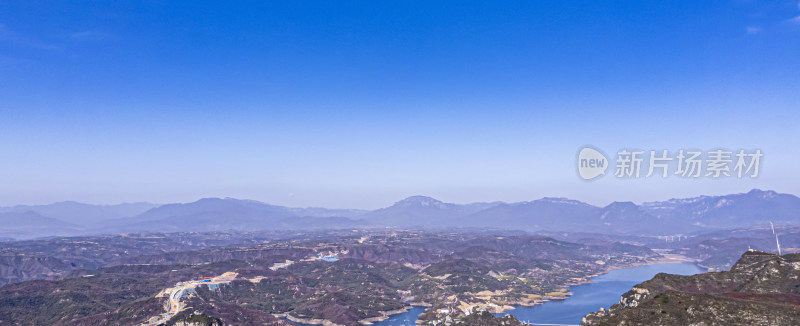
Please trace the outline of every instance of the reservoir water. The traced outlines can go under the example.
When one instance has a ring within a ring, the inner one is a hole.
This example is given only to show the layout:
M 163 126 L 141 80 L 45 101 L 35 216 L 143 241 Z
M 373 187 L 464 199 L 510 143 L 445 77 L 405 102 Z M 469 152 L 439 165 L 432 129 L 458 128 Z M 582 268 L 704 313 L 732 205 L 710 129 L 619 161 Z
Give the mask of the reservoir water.
M 633 267 L 624 269 L 615 270 L 603 275 L 592 278 L 593 283 L 575 286 L 569 289 L 574 294 L 565 300 L 555 301 L 549 301 L 533 307 L 518 307 L 499 315 L 512 314 L 520 320 L 536 324 L 552 324 L 579 325 L 583 316 L 590 312 L 597 311 L 601 307 L 607 309 L 620 300 L 621 295 L 628 291 L 635 285 L 650 279 L 657 274 L 663 272 L 672 274 L 689 275 L 706 272 L 692 263 L 665 263 Z
M 592 278 L 593 283 L 576 286 L 569 288 L 573 295 L 564 300 L 558 301 L 551 301 L 532 307 L 519 307 L 497 315 L 511 314 L 521 320 L 536 324 L 547 324 L 578 325 L 581 321 L 583 316 L 590 312 L 597 311 L 601 307 L 606 309 L 619 301 L 622 294 L 628 291 L 635 285 L 651 278 L 658 273 L 663 272 L 672 274 L 687 275 L 702 273 L 706 271 L 690 263 L 665 263 L 633 267 L 624 269 L 615 270 L 603 275 Z M 390 318 L 381 322 L 374 323 L 375 326 L 414 326 L 417 318 L 425 309 L 420 307 L 414 307 L 407 312 L 391 316 Z M 304 324 L 297 324 L 301 326 L 313 326 Z

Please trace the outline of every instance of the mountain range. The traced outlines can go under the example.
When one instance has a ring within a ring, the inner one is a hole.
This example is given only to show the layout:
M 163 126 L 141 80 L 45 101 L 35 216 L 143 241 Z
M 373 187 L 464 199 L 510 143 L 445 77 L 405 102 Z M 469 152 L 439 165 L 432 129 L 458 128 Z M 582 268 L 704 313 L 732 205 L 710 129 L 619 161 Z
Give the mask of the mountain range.
M 36 206 L 0 207 L 0 237 L 21 239 L 46 236 L 61 235 L 186 231 L 195 232 L 232 230 L 245 231 L 284 229 L 322 229 L 380 227 L 419 228 L 452 228 L 483 227 L 532 231 L 558 231 L 648 235 L 687 234 L 693 232 L 735 228 L 769 224 L 800 225 L 800 198 L 793 195 L 755 189 L 750 192 L 720 196 L 705 196 L 637 204 L 630 202 L 614 202 L 602 208 L 571 199 L 547 197 L 532 201 L 512 203 L 498 202 L 461 204 L 446 203 L 426 196 L 411 196 L 388 207 L 370 211 L 353 209 L 297 208 L 272 205 L 257 201 L 228 198 L 206 198 L 190 203 L 160 205 L 141 203 L 104 206 L 67 202 Z

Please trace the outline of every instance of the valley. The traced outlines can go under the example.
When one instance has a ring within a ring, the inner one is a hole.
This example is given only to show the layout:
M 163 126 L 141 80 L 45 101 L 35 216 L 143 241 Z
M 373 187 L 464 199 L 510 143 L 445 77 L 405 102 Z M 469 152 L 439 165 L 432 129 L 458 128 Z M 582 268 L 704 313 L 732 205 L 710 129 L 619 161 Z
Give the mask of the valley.
M 399 231 L 381 232 L 352 230 L 348 232 L 323 232 L 307 238 L 268 240 L 253 246 L 216 246 L 194 251 L 170 252 L 129 257 L 98 269 L 76 269 L 51 281 L 35 280 L 16 283 L 0 288 L 5 301 L 0 306 L 0 319 L 11 321 L 31 320 L 42 325 L 56 321 L 65 325 L 87 325 L 101 320 L 106 323 L 122 323 L 137 315 L 139 324 L 170 324 L 193 317 L 198 313 L 243 325 L 263 323 L 278 325 L 285 323 L 284 318 L 301 322 L 327 322 L 343 325 L 354 325 L 366 321 L 378 321 L 416 305 L 426 307 L 419 320 L 423 324 L 434 324 L 437 320 L 465 318 L 474 311 L 501 312 L 513 305 L 532 305 L 569 296 L 568 287 L 587 282 L 589 278 L 612 269 L 658 261 L 662 256 L 645 247 L 607 242 L 584 244 L 565 242 L 542 236 L 505 234 L 491 235 L 476 233 L 435 233 L 420 231 Z M 122 296 L 109 307 L 106 292 L 118 293 Z M 48 297 L 60 301 L 60 306 L 49 306 L 37 299 Z M 336 260 L 322 259 L 332 252 L 339 254 Z M 125 293 L 126 284 L 136 287 L 138 291 Z M 219 238 L 217 234 L 208 234 L 206 241 Z M 204 235 L 194 234 L 190 238 L 199 239 Z M 90 241 L 102 246 L 99 238 Z M 253 237 L 245 237 L 244 242 L 252 241 Z

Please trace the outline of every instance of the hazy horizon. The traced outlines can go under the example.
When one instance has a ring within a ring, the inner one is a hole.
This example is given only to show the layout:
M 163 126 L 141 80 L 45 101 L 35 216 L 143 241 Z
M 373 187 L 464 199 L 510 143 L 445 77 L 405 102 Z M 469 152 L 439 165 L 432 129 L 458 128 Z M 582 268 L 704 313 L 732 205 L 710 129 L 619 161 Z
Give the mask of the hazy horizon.
M 462 205 L 466 204 L 498 202 L 511 203 L 532 201 L 547 198 L 566 198 L 571 200 L 575 200 L 599 207 L 604 207 L 614 202 L 632 202 L 638 205 L 647 202 L 661 202 L 673 199 L 678 199 L 691 198 L 705 196 L 721 196 L 735 194 L 746 193 L 752 190 L 771 191 L 797 196 L 797 194 L 778 191 L 771 189 L 758 189 L 754 188 L 745 191 L 724 193 L 690 195 L 684 196 L 673 196 L 673 197 L 641 201 L 634 201 L 621 199 L 615 200 L 605 203 L 593 203 L 579 198 L 575 198 L 560 196 L 543 196 L 536 198 L 515 201 L 501 200 L 483 200 L 464 202 L 456 202 L 447 200 L 434 196 L 419 194 L 405 196 L 375 207 L 353 207 L 312 205 L 304 206 L 294 206 L 271 201 L 251 198 L 242 198 L 227 196 L 216 196 L 202 197 L 187 201 L 165 202 L 133 201 L 124 202 L 96 203 L 87 202 L 72 200 L 61 200 L 53 202 L 24 204 L 0 205 L 0 207 L 29 206 L 42 206 L 67 202 L 73 202 L 77 203 L 101 206 L 109 206 L 129 204 L 152 204 L 156 205 L 175 204 L 186 204 L 195 202 L 199 200 L 212 198 L 221 199 L 252 200 L 268 204 L 288 207 L 305 208 L 349 209 L 366 210 L 373 210 L 387 207 L 400 201 L 412 197 L 419 196 L 432 198 L 447 203 Z

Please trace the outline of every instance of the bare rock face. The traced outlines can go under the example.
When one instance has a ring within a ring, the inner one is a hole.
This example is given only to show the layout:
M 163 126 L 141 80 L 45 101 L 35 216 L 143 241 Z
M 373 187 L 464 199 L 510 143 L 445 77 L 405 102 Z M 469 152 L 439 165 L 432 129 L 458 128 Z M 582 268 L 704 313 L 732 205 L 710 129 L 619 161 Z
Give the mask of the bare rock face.
M 645 289 L 647 288 L 634 287 L 631 292 L 627 293 L 627 295 L 622 297 L 619 304 L 626 308 L 630 308 L 638 306 L 643 300 L 649 296 L 651 290 Z
M 583 319 L 582 325 L 795 325 L 800 324 L 800 254 L 778 255 L 764 252 L 747 251 L 728 272 L 715 272 L 686 276 L 659 274 L 652 279 L 635 286 L 632 290 L 624 294 L 619 302 L 607 310 L 602 310 L 588 314 Z

